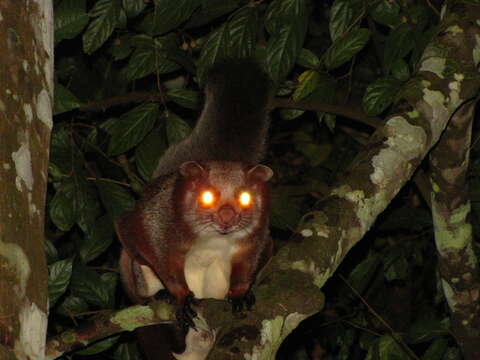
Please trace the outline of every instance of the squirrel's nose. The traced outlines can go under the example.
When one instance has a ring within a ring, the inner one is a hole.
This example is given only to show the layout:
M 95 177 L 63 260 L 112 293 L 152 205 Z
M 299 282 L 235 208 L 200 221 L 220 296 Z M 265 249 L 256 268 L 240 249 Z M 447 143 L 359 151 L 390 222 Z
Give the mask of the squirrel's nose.
M 217 213 L 220 220 L 223 224 L 228 224 L 232 223 L 236 215 L 236 213 L 234 209 L 229 205 L 223 205 L 218 211 Z

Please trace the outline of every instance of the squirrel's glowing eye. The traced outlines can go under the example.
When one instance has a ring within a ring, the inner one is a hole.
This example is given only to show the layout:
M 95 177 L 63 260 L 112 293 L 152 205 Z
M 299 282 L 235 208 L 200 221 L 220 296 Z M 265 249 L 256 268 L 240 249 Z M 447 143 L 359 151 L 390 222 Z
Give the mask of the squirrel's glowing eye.
M 210 191 L 207 190 L 202 193 L 200 199 L 203 206 L 210 206 L 214 204 L 215 198 L 214 194 Z
M 239 202 L 241 206 L 247 207 L 251 205 L 252 199 L 251 194 L 248 192 L 245 191 L 241 193 L 239 197 Z

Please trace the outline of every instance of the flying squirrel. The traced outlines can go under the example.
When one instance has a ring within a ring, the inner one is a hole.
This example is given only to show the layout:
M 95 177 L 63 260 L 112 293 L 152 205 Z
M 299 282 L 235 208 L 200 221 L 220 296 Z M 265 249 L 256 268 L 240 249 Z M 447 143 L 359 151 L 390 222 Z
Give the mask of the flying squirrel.
M 265 152 L 266 138 L 269 124 L 268 107 L 272 92 L 270 80 L 256 62 L 248 59 L 234 60 L 230 59 L 214 65 L 206 74 L 205 101 L 202 112 L 192 133 L 184 140 L 171 146 L 160 159 L 152 178 L 133 210 L 122 215 L 116 222 L 116 231 L 123 247 L 120 262 L 120 269 L 125 290 L 134 303 L 144 303 L 164 287 L 184 307 L 192 300 L 207 298 L 228 299 L 242 308 L 244 302 L 250 307 L 255 299 L 250 290 L 257 274 L 272 255 L 272 242 L 269 232 L 269 180 L 274 173 L 269 167 L 259 164 Z

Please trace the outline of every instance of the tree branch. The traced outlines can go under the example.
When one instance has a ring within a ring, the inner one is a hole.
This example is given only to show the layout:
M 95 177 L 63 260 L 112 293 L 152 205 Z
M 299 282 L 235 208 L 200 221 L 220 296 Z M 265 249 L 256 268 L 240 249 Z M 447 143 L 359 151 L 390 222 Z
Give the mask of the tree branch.
M 444 294 L 452 314 L 452 325 L 453 333 L 463 351 L 466 360 L 480 359 L 480 301 L 480 273 L 477 258 L 473 249 L 472 227 L 470 221 L 470 215 L 471 207 L 467 181 L 472 127 L 474 110 L 476 102 L 466 104 L 454 115 L 441 139 L 431 154 L 430 159 L 431 179 L 433 187 L 431 192 L 435 237 L 439 262 L 439 268 Z
M 109 311 L 103 312 L 82 324 L 80 327 L 73 329 L 68 329 L 48 340 L 46 347 L 46 359 L 51 360 L 56 359 L 68 352 L 80 349 L 94 342 L 112 335 L 127 331 L 132 331 L 139 327 L 164 323 L 172 323 L 176 321 L 175 314 L 175 306 L 169 304 L 165 302 L 158 301 L 147 305 L 137 305 L 117 311 Z

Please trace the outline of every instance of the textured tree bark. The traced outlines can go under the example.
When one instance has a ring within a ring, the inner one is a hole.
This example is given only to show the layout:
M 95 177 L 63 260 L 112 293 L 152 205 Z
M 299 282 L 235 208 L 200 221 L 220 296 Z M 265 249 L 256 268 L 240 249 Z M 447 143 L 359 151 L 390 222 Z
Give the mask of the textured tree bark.
M 52 122 L 51 108 L 53 91 L 53 14 L 51 1 L 1 0 L 0 5 L 0 47 L 2 51 L 0 58 L 0 132 L 1 136 L 0 155 L 0 352 L 2 359 L 44 359 L 48 307 L 47 270 L 44 247 L 44 216 L 49 139 Z
M 451 312 L 451 321 L 452 332 L 461 347 L 466 360 L 480 359 L 480 276 L 477 258 L 473 250 L 472 226 L 470 222 L 470 213 L 471 207 L 467 181 L 472 127 L 476 102 L 472 101 L 460 108 L 451 120 L 445 132 L 430 156 L 432 189 L 431 198 L 435 237 L 439 262 L 440 275 L 444 294 Z

